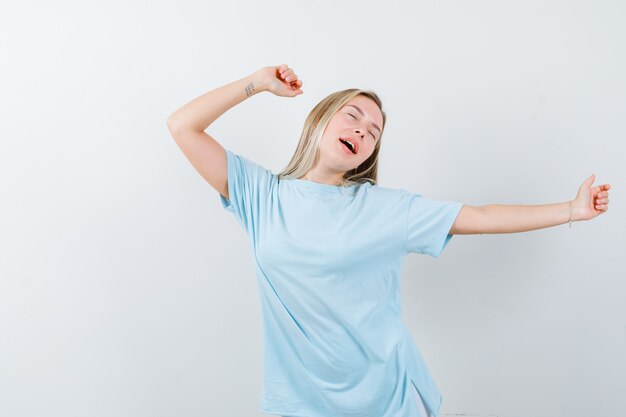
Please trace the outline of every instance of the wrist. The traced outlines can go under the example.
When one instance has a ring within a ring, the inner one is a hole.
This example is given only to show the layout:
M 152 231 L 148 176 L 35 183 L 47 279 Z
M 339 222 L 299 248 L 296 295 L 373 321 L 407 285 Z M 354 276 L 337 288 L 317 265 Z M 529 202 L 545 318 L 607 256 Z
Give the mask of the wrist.
M 264 75 L 260 69 L 249 75 L 246 79 L 246 95 L 250 96 L 261 92 L 268 91 L 268 83 Z
M 569 212 L 570 218 L 567 222 L 576 222 L 581 220 L 585 220 L 582 214 L 582 208 L 584 211 L 584 207 L 582 207 L 578 205 L 576 200 L 573 200 L 569 201 Z

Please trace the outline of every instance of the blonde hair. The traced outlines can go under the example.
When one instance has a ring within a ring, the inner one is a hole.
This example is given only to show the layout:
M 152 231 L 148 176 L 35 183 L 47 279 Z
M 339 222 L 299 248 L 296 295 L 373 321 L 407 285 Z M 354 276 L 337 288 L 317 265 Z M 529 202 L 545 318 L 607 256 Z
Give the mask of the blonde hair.
M 376 103 L 382 114 L 383 122 L 379 138 L 370 157 L 357 167 L 344 173 L 341 186 L 369 182 L 375 185 L 377 181 L 378 163 L 378 156 L 381 144 L 382 133 L 386 122 L 386 115 L 382 108 L 382 103 L 378 95 L 372 91 L 351 88 L 333 93 L 322 100 L 311 110 L 305 122 L 298 145 L 288 165 L 277 175 L 280 179 L 285 178 L 297 179 L 305 175 L 319 160 L 319 145 L 324 132 L 330 120 L 345 104 L 358 95 L 362 95 L 371 99 Z

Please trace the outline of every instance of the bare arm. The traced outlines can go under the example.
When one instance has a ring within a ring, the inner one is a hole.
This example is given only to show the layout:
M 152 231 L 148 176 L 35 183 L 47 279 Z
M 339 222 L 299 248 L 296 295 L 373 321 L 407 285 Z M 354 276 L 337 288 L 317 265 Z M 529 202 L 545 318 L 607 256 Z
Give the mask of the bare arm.
M 592 175 L 581 186 L 575 200 L 561 203 L 538 205 L 505 205 L 493 204 L 482 206 L 470 206 L 464 205 L 451 229 L 449 234 L 490 234 L 523 232 L 560 225 L 572 221 L 589 220 L 608 210 L 608 196 L 609 184 L 591 187 L 596 176 Z
M 205 180 L 228 200 L 227 163 L 225 150 L 214 138 L 203 131 L 228 110 L 248 98 L 263 91 L 270 91 L 276 95 L 293 97 L 302 93 L 300 89 L 302 83 L 287 65 L 264 67 L 248 76 L 210 91 L 194 99 L 171 114 L 167 120 L 167 126 L 173 138 L 185 156 Z

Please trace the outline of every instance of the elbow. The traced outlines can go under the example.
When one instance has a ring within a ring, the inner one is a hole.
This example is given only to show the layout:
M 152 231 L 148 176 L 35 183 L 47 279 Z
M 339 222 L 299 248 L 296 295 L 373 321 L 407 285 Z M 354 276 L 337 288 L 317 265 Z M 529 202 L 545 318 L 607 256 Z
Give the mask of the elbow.
M 171 115 L 167 118 L 166 123 L 167 127 L 170 128 L 174 125 L 174 119 L 173 115 Z
M 170 133 L 173 134 L 177 131 L 179 130 L 178 124 L 173 117 L 174 116 L 169 116 L 166 122 L 166 125 Z

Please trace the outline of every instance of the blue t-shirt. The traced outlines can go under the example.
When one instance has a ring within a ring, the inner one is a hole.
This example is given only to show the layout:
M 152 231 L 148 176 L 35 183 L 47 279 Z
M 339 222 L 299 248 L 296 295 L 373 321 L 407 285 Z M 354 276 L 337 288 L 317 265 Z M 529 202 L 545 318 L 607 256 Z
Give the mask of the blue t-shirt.
M 250 239 L 261 304 L 264 341 L 264 373 L 259 411 L 284 416 L 321 417 L 419 417 L 411 385 L 415 386 L 429 412 L 437 416 L 442 396 L 402 319 L 400 287 L 400 272 L 404 257 L 411 252 L 438 257 L 453 236 L 448 234 L 462 203 L 429 200 L 401 189 L 392 189 L 366 183 L 342 187 L 298 179 L 280 179 L 269 170 L 242 156 L 226 150 L 228 165 L 228 184 L 229 200 L 219 195 L 224 208 L 233 213 Z

